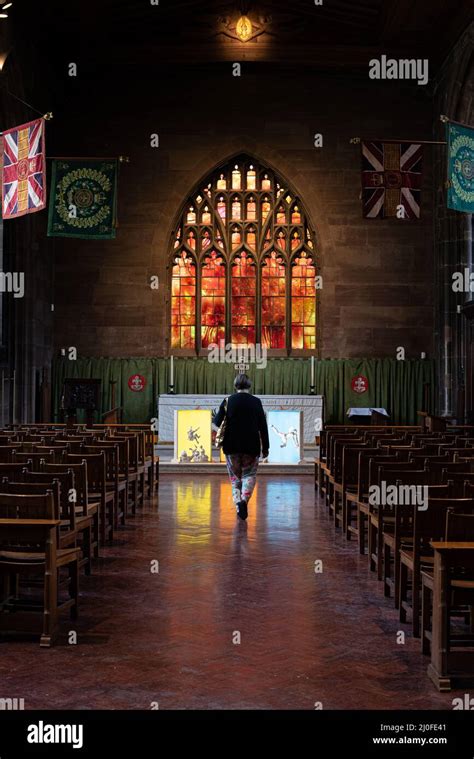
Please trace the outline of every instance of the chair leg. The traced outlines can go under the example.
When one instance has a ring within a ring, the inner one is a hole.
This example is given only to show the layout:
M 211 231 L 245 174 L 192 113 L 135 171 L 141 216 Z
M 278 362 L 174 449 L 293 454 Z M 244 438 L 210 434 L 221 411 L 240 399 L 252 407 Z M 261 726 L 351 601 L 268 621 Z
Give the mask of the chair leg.
M 400 573 L 400 549 L 395 548 L 394 554 L 394 596 L 395 608 L 398 609 L 399 607 L 399 595 Z
M 108 525 L 107 525 L 109 533 L 109 542 L 112 543 L 114 538 L 114 528 L 115 524 L 117 507 L 116 504 L 115 497 L 109 501 L 108 514 Z
M 101 545 L 106 545 L 107 523 L 107 506 L 105 501 L 101 501 L 100 508 L 100 539 Z
M 384 592 L 384 597 L 390 597 L 391 593 L 390 590 L 391 568 L 391 552 L 389 544 L 385 542 L 384 549 L 383 574 Z
M 151 497 L 154 491 L 154 464 L 152 460 L 152 463 L 148 471 L 148 496 Z
M 135 478 L 132 482 L 132 515 L 135 516 L 136 514 L 137 507 L 138 493 L 138 478 Z
M 359 507 L 357 510 L 358 540 L 359 546 L 359 553 L 364 556 L 365 552 L 365 529 L 364 514 Z
M 115 499 L 114 501 L 115 505 L 114 512 L 114 531 L 117 531 L 119 526 L 119 518 L 120 502 L 121 502 L 119 489 L 117 484 L 115 490 Z
M 333 502 L 334 508 L 333 517 L 334 527 L 337 528 L 338 524 L 338 516 L 339 496 L 339 492 L 334 487 L 333 498 Z
M 413 636 L 416 638 L 420 637 L 420 595 L 419 572 L 415 571 L 412 574 L 412 628 Z
M 375 571 L 377 569 L 377 565 L 373 557 L 374 557 L 376 542 L 376 535 L 374 526 L 369 516 L 368 521 L 368 545 L 369 563 L 369 567 L 371 571 Z
M 94 558 L 99 558 L 100 529 L 99 522 L 99 510 L 93 514 L 93 530 L 94 552 Z
M 376 566 L 377 568 L 377 579 L 382 582 L 383 576 L 383 531 L 380 524 L 375 535 L 376 540 L 377 552 Z
M 40 647 L 50 647 L 54 641 L 56 633 L 58 613 L 57 607 L 58 603 L 58 572 L 55 567 L 52 571 L 46 570 L 44 580 L 44 596 L 43 619 L 43 631 L 40 640 Z
M 128 485 L 126 485 L 126 486 L 122 491 L 123 502 L 122 517 L 121 521 L 122 525 L 125 525 L 128 512 Z
M 422 580 L 422 602 L 421 625 L 421 650 L 424 655 L 430 655 L 430 642 L 425 633 L 430 629 L 431 594 L 431 590 Z
M 352 538 L 352 533 L 350 529 L 352 525 L 353 518 L 352 509 L 353 508 L 352 504 L 353 502 L 345 498 L 345 509 L 344 513 L 345 519 L 345 535 L 347 540 L 350 541 Z
M 74 602 L 70 610 L 70 616 L 72 620 L 76 620 L 78 615 L 79 582 L 79 563 L 77 559 L 69 564 L 69 575 L 70 579 L 69 592 L 70 597 L 72 598 Z
M 92 572 L 91 568 L 93 551 L 92 548 L 92 527 L 90 526 L 83 531 L 83 549 L 84 555 L 87 560 L 85 567 L 85 575 L 90 576 Z
M 399 618 L 402 623 L 406 623 L 406 611 L 403 604 L 406 600 L 407 586 L 407 566 L 402 562 L 400 562 L 400 570 L 399 593 Z

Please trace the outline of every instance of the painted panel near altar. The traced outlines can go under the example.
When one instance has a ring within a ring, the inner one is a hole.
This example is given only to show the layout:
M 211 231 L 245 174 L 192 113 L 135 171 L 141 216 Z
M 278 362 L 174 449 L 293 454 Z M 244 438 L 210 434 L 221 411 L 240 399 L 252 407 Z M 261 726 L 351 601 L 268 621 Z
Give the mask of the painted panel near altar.
M 211 420 L 211 411 L 204 409 L 181 410 L 174 411 L 174 460 L 183 463 L 208 463 L 212 461 Z
M 301 412 L 292 410 L 270 410 L 267 415 L 267 420 L 270 446 L 268 459 L 268 463 L 299 464 L 304 456 L 303 452 L 302 429 L 302 416 Z

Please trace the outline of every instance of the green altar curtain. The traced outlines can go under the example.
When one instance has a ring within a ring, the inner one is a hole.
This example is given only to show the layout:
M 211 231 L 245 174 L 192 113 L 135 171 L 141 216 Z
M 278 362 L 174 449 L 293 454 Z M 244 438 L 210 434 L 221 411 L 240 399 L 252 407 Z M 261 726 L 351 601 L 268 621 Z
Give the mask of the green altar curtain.
M 327 423 L 342 423 L 347 421 L 347 408 L 352 407 L 385 407 L 394 424 L 414 424 L 418 423 L 417 410 L 433 411 L 435 394 L 435 366 L 432 360 L 399 360 L 386 358 L 382 359 L 324 359 L 315 361 L 315 392 L 325 397 Z M 65 378 L 96 378 L 102 380 L 100 415 L 112 407 L 110 380 L 116 380 L 116 405 L 123 408 L 123 423 L 145 423 L 157 416 L 157 396 L 168 391 L 170 358 L 102 358 L 79 358 L 74 361 L 59 357 L 52 364 L 52 412 L 54 421 L 60 421 L 62 387 Z M 174 388 L 176 393 L 205 394 L 229 394 L 232 390 L 233 381 L 236 372 L 232 364 L 212 363 L 203 358 L 174 358 Z M 264 370 L 252 364 L 248 372 L 253 384 L 253 392 L 258 395 L 271 394 L 308 394 L 310 386 L 310 358 L 270 358 Z M 351 390 L 351 379 L 362 374 L 368 381 L 368 391 L 361 395 Z M 145 379 L 144 389 L 138 392 L 129 389 L 128 380 L 136 373 Z M 424 385 L 428 386 L 428 408 L 424 409 Z

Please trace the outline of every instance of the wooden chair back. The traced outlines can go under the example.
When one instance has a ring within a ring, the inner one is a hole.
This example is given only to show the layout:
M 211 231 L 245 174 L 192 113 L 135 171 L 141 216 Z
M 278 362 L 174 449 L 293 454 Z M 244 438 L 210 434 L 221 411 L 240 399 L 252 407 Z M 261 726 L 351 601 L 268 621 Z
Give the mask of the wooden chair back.
M 82 453 L 89 455 L 94 455 L 101 452 L 105 453 L 106 482 L 118 482 L 120 470 L 119 467 L 119 448 L 118 444 L 113 442 L 101 441 L 88 446 L 82 446 Z
M 56 476 L 72 470 L 74 477 L 74 485 L 76 492 L 76 503 L 78 510 L 83 516 L 87 516 L 88 496 L 87 471 L 87 464 L 84 458 L 76 463 L 72 462 L 60 464 L 53 464 L 45 463 L 41 471 L 49 475 Z
M 0 492 L 0 519 L 25 519 L 27 520 L 38 519 L 56 520 L 58 518 L 52 490 L 47 490 L 45 494 L 13 494 Z M 0 540 L 1 538 L 1 528 L 0 530 Z
M 0 494 L 25 495 L 46 495 L 52 491 L 54 503 L 54 519 L 61 519 L 60 496 L 60 484 L 58 480 L 53 480 L 50 484 L 25 482 L 11 482 L 4 477 L 0 487 Z
M 15 452 L 12 457 L 12 463 L 17 463 L 25 465 L 31 464 L 32 471 L 41 471 L 42 462 L 53 463 L 55 458 L 55 454 L 54 451 L 49 450 L 49 452 L 43 453 L 19 453 Z
M 446 515 L 446 526 L 445 541 L 456 541 L 467 542 L 474 541 L 474 513 L 465 514 L 448 508 Z
M 11 463 L 16 451 L 20 452 L 22 447 L 22 443 L 16 443 L 10 444 L 0 445 L 0 463 Z
M 78 503 L 78 495 L 75 486 L 75 479 L 74 472 L 70 467 L 66 471 L 46 472 L 28 472 L 23 475 L 22 481 L 29 484 L 42 484 L 45 488 L 51 483 L 58 482 L 60 489 L 59 495 L 60 513 L 60 518 L 69 522 L 71 531 L 76 529 L 76 507 Z
M 64 454 L 63 459 L 64 464 L 76 464 L 86 460 L 87 466 L 87 485 L 89 493 L 97 493 L 105 496 L 106 486 L 105 452 L 101 452 L 94 454 Z

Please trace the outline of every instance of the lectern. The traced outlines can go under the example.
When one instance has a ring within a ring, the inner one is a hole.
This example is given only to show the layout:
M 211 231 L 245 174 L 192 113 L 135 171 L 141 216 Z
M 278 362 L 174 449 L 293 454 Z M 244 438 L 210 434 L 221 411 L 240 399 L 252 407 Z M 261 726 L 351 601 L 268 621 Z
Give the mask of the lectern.
M 384 408 L 358 407 L 356 408 L 349 408 L 346 415 L 355 423 L 361 425 L 387 425 L 390 416 Z
M 77 409 L 84 409 L 86 413 L 86 426 L 92 426 L 95 420 L 94 417 L 100 406 L 101 379 L 65 378 L 63 386 L 63 391 L 61 401 L 61 408 L 63 412 L 67 426 L 71 426 L 77 423 Z

